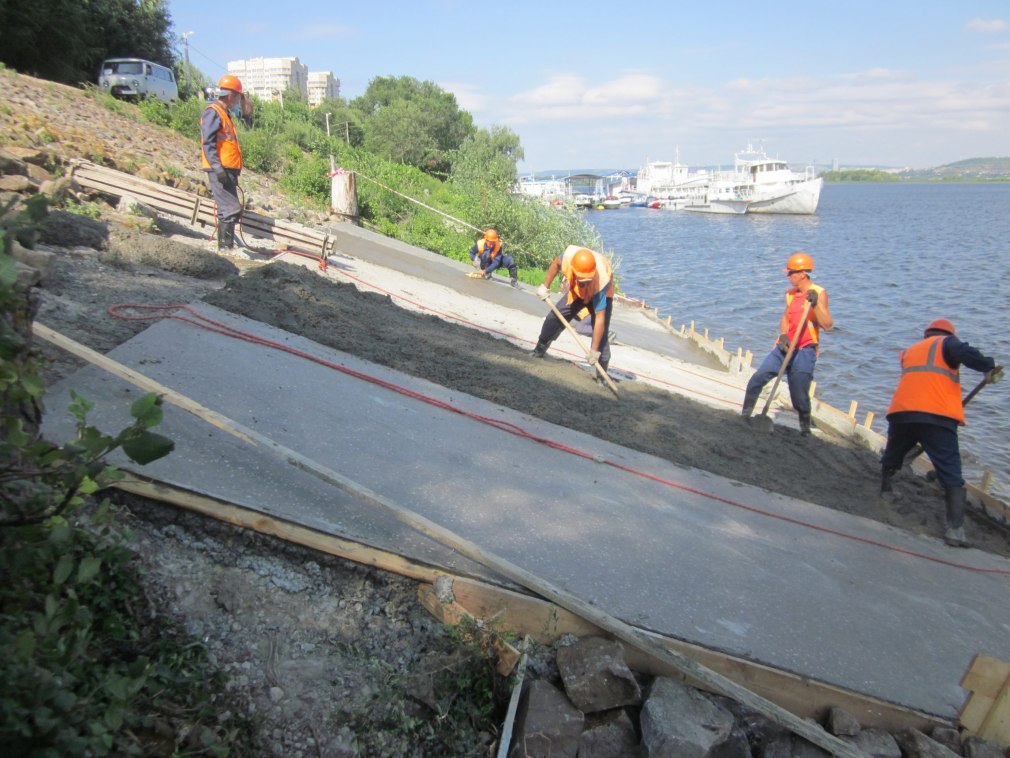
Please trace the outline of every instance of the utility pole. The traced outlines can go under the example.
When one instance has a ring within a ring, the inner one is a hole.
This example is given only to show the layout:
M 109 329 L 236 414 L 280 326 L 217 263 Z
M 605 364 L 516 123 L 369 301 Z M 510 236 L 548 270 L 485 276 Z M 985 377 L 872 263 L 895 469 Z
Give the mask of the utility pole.
M 181 34 L 184 48 L 184 57 L 186 69 L 188 94 L 192 97 L 192 70 L 190 65 L 188 39 L 195 33 L 192 31 Z
M 328 138 L 331 136 L 330 127 L 330 118 L 332 114 L 327 112 L 325 115 L 326 126 L 326 130 Z

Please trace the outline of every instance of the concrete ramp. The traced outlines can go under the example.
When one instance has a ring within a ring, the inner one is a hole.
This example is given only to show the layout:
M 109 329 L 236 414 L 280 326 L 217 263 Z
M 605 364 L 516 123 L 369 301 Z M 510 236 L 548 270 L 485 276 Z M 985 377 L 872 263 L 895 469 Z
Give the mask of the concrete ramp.
M 954 719 L 966 695 L 957 683 L 976 652 L 1010 659 L 1010 561 L 975 551 L 956 551 L 936 541 L 640 454 L 336 352 L 268 326 L 197 303 L 196 310 L 253 336 L 286 345 L 414 394 L 406 394 L 294 355 L 169 320 L 159 322 L 110 353 L 110 357 L 429 519 L 630 624 L 947 719 Z M 148 477 L 475 576 L 490 573 L 297 469 L 175 408 L 167 407 L 161 432 L 177 440 L 177 452 L 138 471 Z M 64 412 L 72 387 L 97 404 L 90 421 L 111 432 L 128 423 L 128 407 L 140 391 L 90 366 L 50 388 L 45 433 L 51 438 L 68 438 L 74 427 Z M 546 438 L 590 456 L 585 458 L 541 443 Z M 425 402 L 430 397 L 460 412 Z M 955 566 L 958 561 L 987 573 Z

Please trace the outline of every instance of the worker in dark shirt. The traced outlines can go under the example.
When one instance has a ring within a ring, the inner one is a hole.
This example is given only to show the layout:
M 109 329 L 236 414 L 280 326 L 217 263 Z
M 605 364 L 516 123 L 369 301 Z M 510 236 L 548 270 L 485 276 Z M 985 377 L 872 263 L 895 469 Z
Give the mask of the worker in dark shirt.
M 936 319 L 925 328 L 923 339 L 905 350 L 900 355 L 902 374 L 887 412 L 889 425 L 886 446 L 881 459 L 881 496 L 893 496 L 892 478 L 902 467 L 906 454 L 919 443 L 933 465 L 937 478 L 945 492 L 946 518 L 944 541 L 951 546 L 968 547 L 963 525 L 966 497 L 958 439 L 958 427 L 965 424 L 959 373 L 961 365 L 983 373 L 987 382 L 992 380 L 995 361 L 956 337 L 955 326 L 948 319 Z

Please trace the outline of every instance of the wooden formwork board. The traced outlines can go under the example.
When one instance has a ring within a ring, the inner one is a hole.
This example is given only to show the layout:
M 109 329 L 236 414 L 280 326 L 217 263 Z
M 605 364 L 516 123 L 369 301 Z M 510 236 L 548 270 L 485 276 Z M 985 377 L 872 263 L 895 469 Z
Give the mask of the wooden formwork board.
M 80 186 L 117 197 L 131 195 L 158 211 L 187 219 L 192 223 L 216 225 L 216 208 L 213 201 L 196 193 L 167 186 L 85 161 L 78 161 L 72 165 L 72 177 Z M 242 215 L 241 231 L 255 238 L 270 239 L 305 251 L 327 255 L 332 251 L 334 241 L 332 236 L 303 226 L 265 216 L 247 209 Z
M 737 682 L 752 692 L 803 718 L 822 721 L 830 707 L 840 707 L 850 713 L 865 727 L 876 727 L 892 731 L 914 728 L 928 732 L 935 726 L 954 726 L 942 719 L 856 692 L 668 637 L 642 631 L 663 646 L 687 656 L 709 669 Z M 592 622 L 543 599 L 467 578 L 453 580 L 452 589 L 455 603 L 474 617 L 493 621 L 495 628 L 521 636 L 528 635 L 540 644 L 551 644 L 564 635 L 614 637 Z M 705 682 L 691 680 L 674 667 L 643 650 L 618 640 L 624 649 L 627 662 L 632 669 L 648 674 L 675 677 L 701 689 L 710 689 Z
M 976 654 L 960 683 L 963 688 L 971 692 L 961 711 L 960 718 L 961 723 L 967 733 L 1006 746 L 1010 745 L 1010 663 L 982 654 Z

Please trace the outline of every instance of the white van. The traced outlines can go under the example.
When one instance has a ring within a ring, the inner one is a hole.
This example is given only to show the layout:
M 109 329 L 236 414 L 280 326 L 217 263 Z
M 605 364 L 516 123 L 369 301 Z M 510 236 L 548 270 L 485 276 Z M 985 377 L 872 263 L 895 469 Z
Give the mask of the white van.
M 135 58 L 112 58 L 105 60 L 102 64 L 98 81 L 99 87 L 115 97 L 123 99 L 153 97 L 167 103 L 178 100 L 178 87 L 172 70 L 168 68 L 146 60 Z

